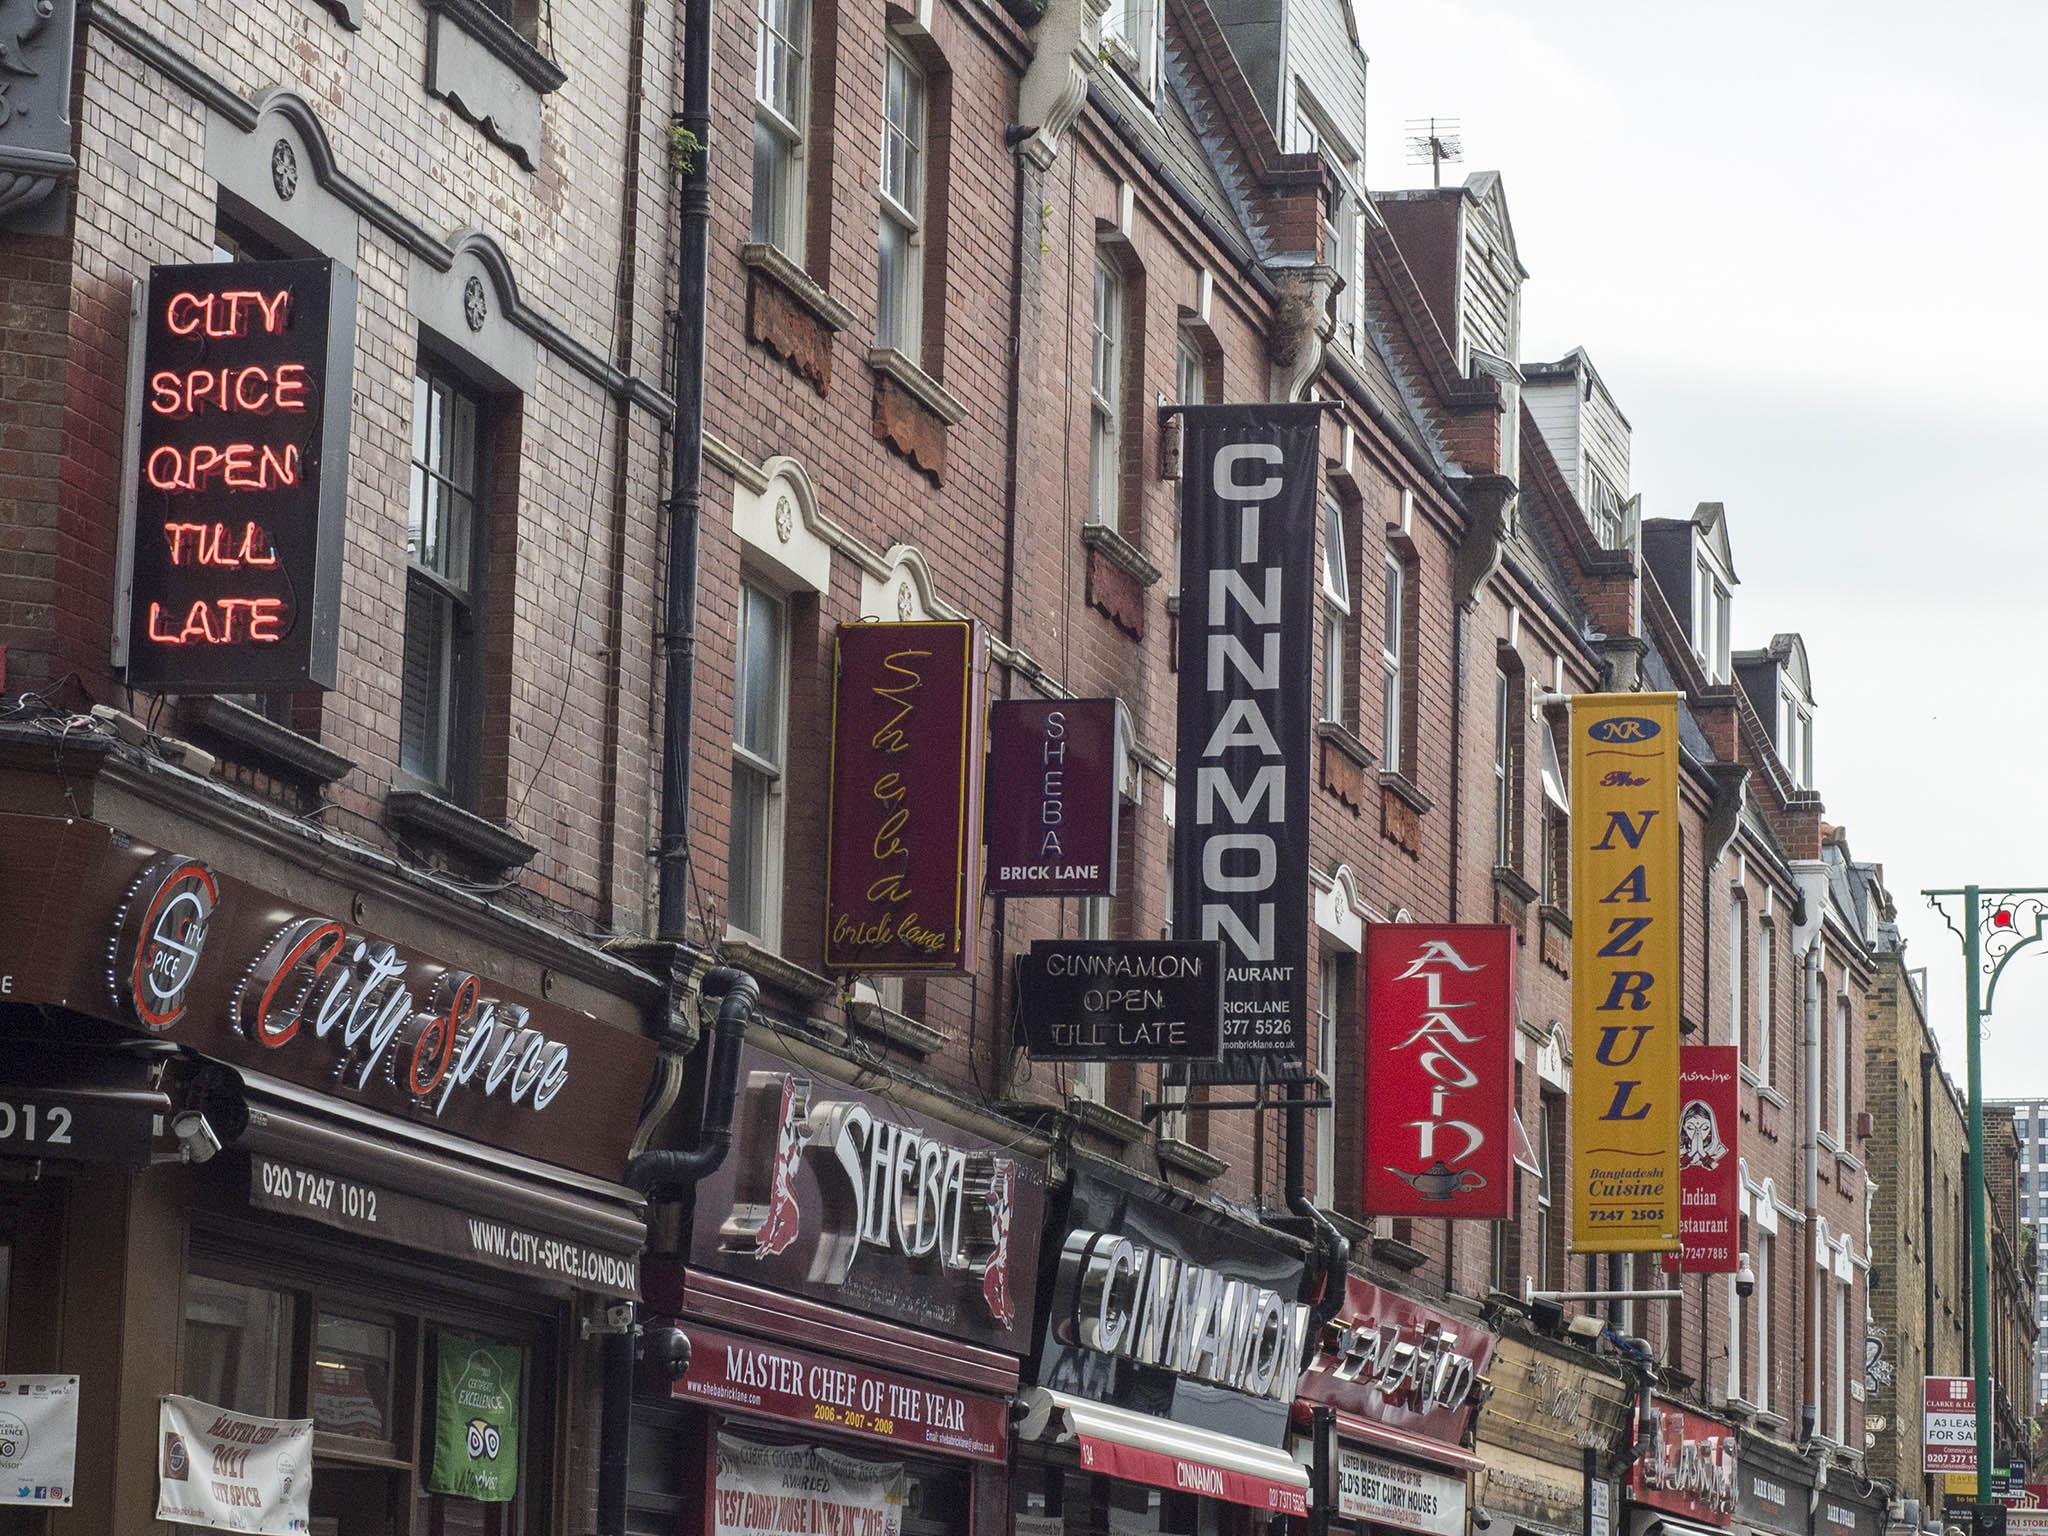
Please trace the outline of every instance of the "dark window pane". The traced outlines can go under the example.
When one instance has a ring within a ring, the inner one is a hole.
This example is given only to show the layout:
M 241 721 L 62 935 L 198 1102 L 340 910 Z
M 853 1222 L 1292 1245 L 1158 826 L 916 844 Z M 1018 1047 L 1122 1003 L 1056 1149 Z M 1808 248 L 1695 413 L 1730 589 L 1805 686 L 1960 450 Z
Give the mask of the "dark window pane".
M 182 1391 L 214 1405 L 264 1417 L 282 1417 L 288 1414 L 293 1301 L 289 1294 L 194 1274 L 188 1278 L 185 1307 Z
M 370 1440 L 389 1441 L 394 1438 L 392 1411 L 392 1379 L 397 1345 L 396 1332 L 391 1324 L 322 1312 L 317 1319 L 313 1363 L 313 1417 L 319 1430 Z

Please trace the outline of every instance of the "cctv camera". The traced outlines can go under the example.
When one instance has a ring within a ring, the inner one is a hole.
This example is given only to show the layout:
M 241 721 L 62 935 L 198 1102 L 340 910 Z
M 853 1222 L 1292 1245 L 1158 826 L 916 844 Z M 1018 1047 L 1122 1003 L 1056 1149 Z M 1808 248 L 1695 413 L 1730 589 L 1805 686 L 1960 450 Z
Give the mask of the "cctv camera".
M 208 1161 L 222 1148 L 222 1141 L 205 1115 L 193 1110 L 186 1110 L 174 1116 L 171 1122 L 171 1131 L 179 1143 L 182 1160 L 201 1164 Z
M 640 1345 L 640 1357 L 654 1368 L 664 1373 L 667 1381 L 673 1384 L 687 1374 L 691 1360 L 691 1339 L 682 1329 L 672 1324 L 647 1327 L 643 1332 Z
M 1488 1530 L 1493 1522 L 1490 1513 L 1483 1507 L 1475 1504 L 1471 1510 L 1471 1523 L 1476 1530 Z
M 1749 1255 L 1745 1253 L 1740 1255 L 1738 1271 L 1735 1276 L 1735 1286 L 1738 1297 L 1747 1298 L 1753 1295 L 1756 1287 L 1756 1276 L 1750 1265 Z

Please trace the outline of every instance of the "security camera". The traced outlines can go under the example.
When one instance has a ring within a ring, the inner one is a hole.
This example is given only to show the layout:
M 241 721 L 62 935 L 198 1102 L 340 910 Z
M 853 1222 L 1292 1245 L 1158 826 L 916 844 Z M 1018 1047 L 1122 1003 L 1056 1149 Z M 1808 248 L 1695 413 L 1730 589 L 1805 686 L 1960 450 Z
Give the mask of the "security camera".
M 1476 1530 L 1488 1530 L 1493 1522 L 1489 1511 L 1482 1506 L 1474 1504 L 1471 1510 L 1471 1523 Z
M 687 1374 L 691 1360 L 691 1341 L 687 1333 L 672 1323 L 645 1327 L 640 1344 L 640 1358 L 652 1367 L 664 1373 L 667 1381 L 673 1384 Z
M 1739 1259 L 1739 1267 L 1735 1277 L 1735 1287 L 1738 1297 L 1747 1298 L 1753 1295 L 1756 1287 L 1756 1277 L 1750 1263 L 1750 1256 L 1744 1252 Z
M 205 1163 L 221 1150 L 223 1143 L 207 1117 L 198 1111 L 186 1110 L 174 1116 L 171 1122 L 171 1130 L 179 1145 L 182 1160 L 195 1163 Z

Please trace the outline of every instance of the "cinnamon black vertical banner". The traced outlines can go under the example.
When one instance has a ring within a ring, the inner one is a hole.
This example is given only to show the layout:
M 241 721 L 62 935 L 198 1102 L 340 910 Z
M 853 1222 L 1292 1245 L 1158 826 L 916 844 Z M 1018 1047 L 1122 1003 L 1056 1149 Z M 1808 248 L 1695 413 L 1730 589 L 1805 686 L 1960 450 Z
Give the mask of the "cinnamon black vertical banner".
M 1300 1077 L 1305 1069 L 1308 1038 L 1309 832 L 1316 520 L 1320 408 L 1312 404 L 1268 403 L 1184 408 L 1174 912 L 1176 937 L 1224 941 L 1224 1060 L 1190 1067 L 1197 1081 L 1250 1082 Z

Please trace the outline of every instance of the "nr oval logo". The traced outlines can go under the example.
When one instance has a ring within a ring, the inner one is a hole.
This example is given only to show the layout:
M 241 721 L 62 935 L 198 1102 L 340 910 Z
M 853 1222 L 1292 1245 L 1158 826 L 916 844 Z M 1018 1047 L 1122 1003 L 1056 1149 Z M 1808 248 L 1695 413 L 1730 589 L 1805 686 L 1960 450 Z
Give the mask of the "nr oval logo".
M 1644 717 L 1618 716 L 1594 720 L 1587 728 L 1589 736 L 1596 741 L 1616 743 L 1645 741 L 1658 735 L 1661 728 L 1658 723 Z

